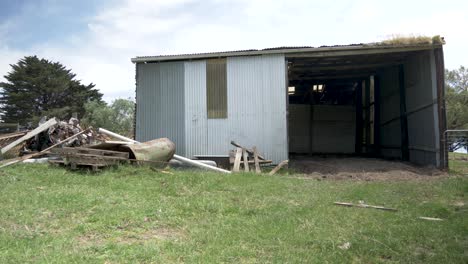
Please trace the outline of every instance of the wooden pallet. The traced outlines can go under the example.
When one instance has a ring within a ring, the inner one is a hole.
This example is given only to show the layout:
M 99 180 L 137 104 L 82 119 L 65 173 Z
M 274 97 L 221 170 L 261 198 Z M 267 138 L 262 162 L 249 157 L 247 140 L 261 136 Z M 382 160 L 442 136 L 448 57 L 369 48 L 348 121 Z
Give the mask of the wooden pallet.
M 63 148 L 57 148 L 52 150 L 51 152 L 58 155 L 62 160 L 56 160 L 50 161 L 50 163 L 57 164 L 61 164 L 66 166 L 70 166 L 71 169 L 76 169 L 79 167 L 91 167 L 93 171 L 96 171 L 103 167 L 109 166 L 116 165 L 129 162 L 129 153 L 125 152 L 114 151 L 94 149 L 78 147 L 74 148 L 68 147 Z

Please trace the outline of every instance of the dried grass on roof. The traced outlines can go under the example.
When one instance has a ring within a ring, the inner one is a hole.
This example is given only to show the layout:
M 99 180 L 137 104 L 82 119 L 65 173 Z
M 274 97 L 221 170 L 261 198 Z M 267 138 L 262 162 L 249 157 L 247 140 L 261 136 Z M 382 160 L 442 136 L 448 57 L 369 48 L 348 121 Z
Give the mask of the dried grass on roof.
M 425 44 L 445 44 L 444 38 L 437 35 L 432 37 L 420 35 L 402 35 L 396 34 L 398 35 L 393 35 L 391 36 L 387 39 L 380 42 L 380 44 L 385 45 L 404 45 Z

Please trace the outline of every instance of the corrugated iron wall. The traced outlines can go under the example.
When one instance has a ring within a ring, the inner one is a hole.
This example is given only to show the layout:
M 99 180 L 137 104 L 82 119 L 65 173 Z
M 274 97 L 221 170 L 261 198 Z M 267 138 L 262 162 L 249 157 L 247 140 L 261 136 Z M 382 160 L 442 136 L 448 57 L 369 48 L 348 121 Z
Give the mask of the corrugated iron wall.
M 141 141 L 145 141 L 157 138 L 167 137 L 173 141 L 176 145 L 176 154 L 185 155 L 185 140 L 184 129 L 185 125 L 184 76 L 184 62 L 167 62 L 165 63 L 159 63 L 137 64 L 137 107 L 136 130 L 136 140 Z
M 207 127 L 207 109 L 206 86 L 206 61 L 193 61 L 191 62 L 185 62 L 185 112 L 185 140 L 186 144 L 185 148 L 187 157 L 193 158 L 196 154 L 203 155 L 207 155 L 208 151 L 207 144 L 208 140 Z
M 440 166 L 439 143 L 437 104 L 437 90 L 434 55 L 431 51 L 426 51 L 419 54 L 409 57 L 404 64 L 405 77 L 406 97 L 409 139 L 410 161 L 418 164 Z
M 271 159 L 276 163 L 288 158 L 287 141 L 285 59 L 283 55 L 271 55 L 267 56 L 258 56 L 227 58 L 227 95 L 228 115 L 226 119 L 208 119 L 206 105 L 206 61 L 185 62 L 185 96 L 186 116 L 185 127 L 187 156 L 192 157 L 196 155 L 227 155 L 229 149 L 234 148 L 229 144 L 232 139 L 245 146 L 256 146 L 266 158 Z

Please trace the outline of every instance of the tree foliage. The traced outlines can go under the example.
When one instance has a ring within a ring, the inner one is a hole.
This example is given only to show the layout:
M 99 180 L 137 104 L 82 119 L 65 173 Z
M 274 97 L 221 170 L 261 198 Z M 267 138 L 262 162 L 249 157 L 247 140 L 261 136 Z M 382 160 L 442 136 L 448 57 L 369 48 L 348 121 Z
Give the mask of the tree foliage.
M 134 111 L 134 101 L 127 99 L 116 99 L 109 105 L 104 102 L 92 101 L 85 104 L 86 113 L 82 120 L 82 123 L 88 126 L 92 126 L 96 128 L 101 127 L 123 135 L 129 137 L 133 137 Z
M 24 124 L 31 121 L 37 121 L 43 116 L 55 117 L 63 119 L 67 119 L 76 111 L 79 116 L 83 116 L 85 111 L 84 104 L 91 100 L 102 102 L 102 96 L 92 83 L 85 85 L 74 78 L 77 76 L 64 66 L 58 62 L 54 62 L 44 59 L 40 59 L 36 56 L 27 56 L 19 60 L 17 64 L 10 65 L 13 69 L 4 77 L 8 81 L 0 83 L 0 109 L 3 121 Z
M 449 129 L 455 130 L 464 129 L 468 129 L 468 69 L 462 66 L 457 70 L 446 70 L 445 73 L 446 97 L 446 105 L 447 127 Z M 468 148 L 468 139 L 466 133 L 452 132 L 450 140 L 453 144 L 450 145 L 451 152 L 461 147 Z
M 460 68 L 456 70 L 446 70 L 445 73 L 446 97 L 446 103 L 447 125 L 448 129 L 468 129 L 468 69 L 460 65 Z

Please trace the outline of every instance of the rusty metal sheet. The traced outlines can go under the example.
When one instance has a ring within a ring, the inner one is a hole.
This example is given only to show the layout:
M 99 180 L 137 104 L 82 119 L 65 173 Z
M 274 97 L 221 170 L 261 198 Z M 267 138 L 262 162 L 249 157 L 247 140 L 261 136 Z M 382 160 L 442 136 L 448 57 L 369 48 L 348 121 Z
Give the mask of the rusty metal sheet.
M 175 145 L 172 141 L 167 138 L 160 138 L 138 144 L 121 145 L 123 148 L 127 148 L 131 150 L 131 154 L 133 154 L 137 160 L 151 161 L 162 162 L 166 162 L 170 160 L 174 156 L 175 152 Z

